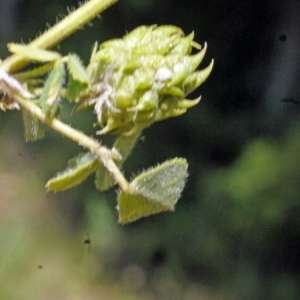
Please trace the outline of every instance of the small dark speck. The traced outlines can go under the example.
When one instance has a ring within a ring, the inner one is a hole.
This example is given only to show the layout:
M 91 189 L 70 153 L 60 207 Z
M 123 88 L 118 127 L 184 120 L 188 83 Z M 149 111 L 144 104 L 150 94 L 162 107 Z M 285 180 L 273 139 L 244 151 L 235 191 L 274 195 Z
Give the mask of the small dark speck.
M 86 235 L 87 237 L 84 241 L 84 245 L 87 245 L 88 251 L 89 253 L 91 250 L 91 240 L 88 232 Z
M 91 242 L 90 239 L 85 239 L 84 244 L 88 244 L 88 246 Z
M 279 37 L 279 41 L 284 42 L 285 42 L 287 38 L 285 34 L 281 34 Z
M 152 257 L 150 262 L 152 267 L 157 267 L 161 266 L 165 263 L 167 258 L 167 254 L 166 250 L 162 248 L 158 248 L 153 252 Z
M 42 269 L 43 267 L 44 266 L 40 265 L 39 264 L 38 269 Z
M 87 233 L 87 237 L 84 241 L 85 246 L 86 245 L 90 245 L 91 244 L 91 240 L 89 236 L 89 233 Z
M 19 157 L 22 157 L 24 155 L 20 152 L 18 153 Z
M 281 102 L 289 102 L 299 105 L 299 101 L 295 99 L 291 98 L 284 98 L 286 99 L 282 99 Z

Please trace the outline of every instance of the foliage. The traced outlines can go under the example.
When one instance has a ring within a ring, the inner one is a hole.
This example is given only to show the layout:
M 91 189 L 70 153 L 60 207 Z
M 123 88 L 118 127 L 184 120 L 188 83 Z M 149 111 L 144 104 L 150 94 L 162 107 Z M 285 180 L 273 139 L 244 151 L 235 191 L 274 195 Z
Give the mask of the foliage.
M 185 37 L 181 29 L 172 25 L 157 26 L 140 26 L 121 39 L 110 40 L 94 47 L 89 63 L 86 68 L 75 53 L 64 56 L 57 52 L 43 49 L 55 45 L 116 1 L 99 1 L 91 0 L 83 5 L 34 41 L 28 45 L 9 44 L 8 49 L 15 54 L 0 65 L 0 87 L 3 94 L 1 101 L 2 110 L 22 108 L 26 137 L 26 141 L 34 141 L 45 137 L 43 123 L 86 148 L 88 152 L 77 156 L 69 161 L 69 167 L 47 183 L 46 188 L 56 192 L 66 190 L 79 184 L 91 174 L 96 173 L 96 187 L 103 192 L 116 183 L 120 186 L 119 203 L 119 223 L 127 223 L 148 215 L 168 210 L 172 211 L 182 191 L 187 175 L 187 162 L 183 159 L 175 158 L 142 173 L 128 183 L 120 169 L 136 143 L 142 130 L 155 122 L 183 114 L 189 108 L 197 104 L 201 98 L 187 101 L 186 96 L 200 86 L 207 78 L 212 70 L 213 62 L 203 70 L 196 70 L 205 55 L 206 46 L 196 54 L 191 54 L 193 48 L 200 50 L 201 46 L 193 41 L 194 33 Z M 96 134 L 112 134 L 117 135 L 115 143 L 111 149 L 104 146 L 95 139 L 59 121 L 61 110 L 66 101 L 61 100 L 67 100 L 78 110 L 92 106 L 97 116 L 97 125 L 102 127 Z M 39 63 L 40 65 L 12 76 L 9 72 L 16 71 L 29 63 Z
M 160 217 L 155 223 L 148 219 L 141 227 L 128 228 L 126 233 L 129 244 L 123 252 L 131 254 L 135 261 L 142 261 L 145 268 L 153 268 L 152 280 L 156 281 L 161 269 L 168 269 L 177 278 L 183 277 L 212 286 L 222 293 L 221 299 L 264 299 L 266 294 L 275 299 L 297 299 L 299 292 L 299 254 L 299 197 L 300 189 L 299 185 L 300 169 L 299 164 L 300 134 L 298 121 L 289 131 L 288 135 L 278 140 L 263 138 L 256 138 L 245 144 L 240 155 L 232 165 L 206 170 L 197 178 L 195 194 L 191 200 L 179 203 L 180 208 L 175 215 L 168 218 Z M 155 253 L 163 257 L 162 262 L 153 262 Z M 173 228 L 180 225 L 180 230 Z
M 66 161 L 82 150 L 78 145 L 46 129 L 47 138 L 37 143 L 24 144 L 21 138 L 22 131 L 19 113 L 1 114 L 1 133 L 3 144 L 1 155 L 1 205 L 2 259 L 3 271 L 2 294 L 4 299 L 31 299 L 37 297 L 78 298 L 108 298 L 101 294 L 102 285 L 113 274 L 117 280 L 112 281 L 109 291 L 113 290 L 126 280 L 139 294 L 137 299 L 144 299 L 143 292 L 155 299 L 299 299 L 299 148 L 299 122 L 295 127 L 295 132 L 287 137 L 288 125 L 299 108 L 296 104 L 280 102 L 285 97 L 299 98 L 299 93 L 295 94 L 289 89 L 263 100 L 261 95 L 271 88 L 269 76 L 273 76 L 274 50 L 292 49 L 295 55 L 299 53 L 288 28 L 283 28 L 281 15 L 285 10 L 285 1 L 277 1 L 275 10 L 271 0 L 263 5 L 248 0 L 237 3 L 233 1 L 142 1 L 122 0 L 82 30 L 55 49 L 64 55 L 75 50 L 87 67 L 91 47 L 96 39 L 100 41 L 123 36 L 125 32 L 142 24 L 175 24 L 188 32 L 195 30 L 196 37 L 209 42 L 209 54 L 204 60 L 212 56 L 218 61 L 211 79 L 201 87 L 201 93 L 206 94 L 201 103 L 179 118 L 174 118 L 162 123 L 157 123 L 141 135 L 132 155 L 126 161 L 124 172 L 128 178 L 143 166 L 147 167 L 175 156 L 186 157 L 189 163 L 189 180 L 174 213 L 149 217 L 125 227 L 115 224 L 115 190 L 99 194 L 94 188 L 92 177 L 76 188 L 58 194 L 44 193 L 40 188 L 44 181 L 63 167 Z M 10 41 L 26 41 L 36 35 L 36 28 L 45 28 L 45 22 L 53 23 L 59 11 L 67 13 L 66 5 L 77 4 L 78 0 L 24 0 L 17 3 L 27 3 L 27 10 L 21 10 L 22 19 L 17 23 L 16 34 L 8 36 Z M 87 110 L 69 116 L 72 104 L 64 103 L 60 117 L 64 122 L 82 130 L 91 137 L 96 130 L 90 125 L 97 118 Z M 280 74 L 289 74 L 296 79 L 287 60 L 280 56 Z M 92 257 L 96 271 L 78 265 L 85 257 Z M 104 145 L 112 146 L 114 136 L 98 136 Z M 95 291 L 85 282 L 91 274 L 94 285 L 101 290 Z M 280 122 L 269 123 L 268 118 L 276 115 L 284 119 Z M 221 294 L 217 298 L 203 293 L 211 289 Z M 291 88 L 290 75 L 279 82 Z M 278 40 L 277 29 L 288 38 L 284 42 Z M 121 299 L 127 294 L 123 287 L 116 299 Z M 263 109 L 266 100 L 272 108 L 268 113 Z M 31 242 L 32 247 L 26 251 L 22 247 Z M 72 258 L 78 247 L 84 251 Z M 84 244 L 88 232 L 91 245 Z M 83 284 L 85 289 L 82 295 L 78 290 Z M 273 136 L 279 130 L 284 136 Z M 33 231 L 25 231 L 30 223 Z M 44 210 L 39 209 L 41 205 L 48 205 Z M 57 234 L 48 231 L 56 228 Z M 40 263 L 44 269 L 37 269 Z M 9 216 L 11 221 L 5 225 Z

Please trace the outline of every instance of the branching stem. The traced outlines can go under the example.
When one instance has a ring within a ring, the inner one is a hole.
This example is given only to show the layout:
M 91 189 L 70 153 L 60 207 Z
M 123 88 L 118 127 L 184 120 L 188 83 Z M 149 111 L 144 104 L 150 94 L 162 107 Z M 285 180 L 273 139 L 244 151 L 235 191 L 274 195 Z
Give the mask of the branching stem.
M 128 183 L 122 173 L 113 160 L 113 155 L 112 151 L 103 146 L 96 140 L 56 119 L 47 118 L 43 111 L 36 105 L 29 100 L 26 100 L 16 96 L 18 102 L 22 108 L 26 110 L 34 116 L 54 130 L 96 154 L 99 159 L 111 173 L 117 183 L 124 192 L 130 192 Z M 58 44 L 80 28 L 86 24 L 110 6 L 114 4 L 118 0 L 90 0 L 62 20 L 40 36 L 31 42 L 29 45 L 43 49 L 48 49 Z M 1 69 L 9 73 L 16 72 L 30 63 L 30 61 L 21 55 L 12 55 L 3 61 L 0 65 Z
M 113 155 L 112 151 L 105 147 L 101 145 L 98 141 L 71 127 L 62 122 L 57 119 L 51 119 L 47 118 L 44 112 L 36 105 L 29 100 L 22 99 L 19 96 L 17 100 L 21 107 L 26 110 L 31 114 L 36 117 L 42 122 L 47 125 L 54 130 L 64 136 L 72 140 L 81 146 L 96 154 L 99 159 L 110 172 L 114 178 L 116 182 L 125 193 L 130 193 L 129 185 L 122 173 L 113 160 Z

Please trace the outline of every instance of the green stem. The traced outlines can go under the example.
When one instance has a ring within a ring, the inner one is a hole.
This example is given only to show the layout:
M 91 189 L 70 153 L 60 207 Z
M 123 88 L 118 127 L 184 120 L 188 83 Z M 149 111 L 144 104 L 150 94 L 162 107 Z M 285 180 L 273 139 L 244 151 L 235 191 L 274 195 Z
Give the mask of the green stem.
M 124 192 L 130 193 L 129 185 L 122 173 L 113 160 L 113 156 L 112 151 L 103 146 L 100 145 L 99 142 L 79 131 L 69 126 L 62 122 L 57 119 L 51 119 L 47 118 L 41 109 L 29 100 L 25 100 L 18 97 L 17 100 L 21 107 L 26 110 L 48 126 L 62 135 L 72 140 L 87 149 L 96 154 L 99 159 L 110 172 L 121 189 Z
M 91 0 L 86 3 L 73 12 L 71 13 L 62 20 L 40 36 L 31 42 L 29 45 L 39 48 L 46 49 L 50 48 L 58 44 L 80 28 L 89 22 L 99 14 L 110 6 L 114 4 L 118 0 Z M 12 55 L 3 61 L 0 66 L 2 69 L 10 73 L 16 72 L 31 62 L 22 56 L 18 55 Z
M 121 189 L 126 192 L 130 192 L 129 185 L 127 181 L 113 160 L 113 155 L 112 151 L 101 145 L 95 140 L 87 136 L 83 133 L 71 127 L 56 119 L 51 119 L 47 118 L 41 109 L 30 101 L 17 97 L 16 97 L 20 105 L 30 113 L 54 130 L 72 140 L 96 154 L 99 159 L 110 172 Z M 86 3 L 70 14 L 43 34 L 31 42 L 29 45 L 43 49 L 47 49 L 56 45 L 86 24 L 118 0 L 91 0 Z M 6 59 L 0 64 L 0 68 L 10 73 L 16 72 L 31 62 L 21 55 L 12 55 Z

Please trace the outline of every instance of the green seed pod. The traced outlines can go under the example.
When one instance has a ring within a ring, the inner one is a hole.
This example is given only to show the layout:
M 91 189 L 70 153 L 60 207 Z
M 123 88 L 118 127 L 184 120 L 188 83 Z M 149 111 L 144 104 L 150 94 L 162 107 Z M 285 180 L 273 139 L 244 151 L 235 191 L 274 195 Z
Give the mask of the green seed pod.
M 142 26 L 125 35 L 123 39 L 115 39 L 105 42 L 101 45 L 94 48 L 87 72 L 90 77 L 90 87 L 83 97 L 84 106 L 93 104 L 98 120 L 98 124 L 103 127 L 97 134 L 104 134 L 108 133 L 129 135 L 138 132 L 146 127 L 150 126 L 153 122 L 180 115 L 185 113 L 187 109 L 197 104 L 200 100 L 187 100 L 186 96 L 200 86 L 206 79 L 212 70 L 213 62 L 203 70 L 196 70 L 203 59 L 206 52 L 206 43 L 202 50 L 195 54 L 191 55 L 192 48 L 201 49 L 200 45 L 193 41 L 194 32 L 185 37 L 182 30 L 175 26 L 165 25 L 163 26 Z

